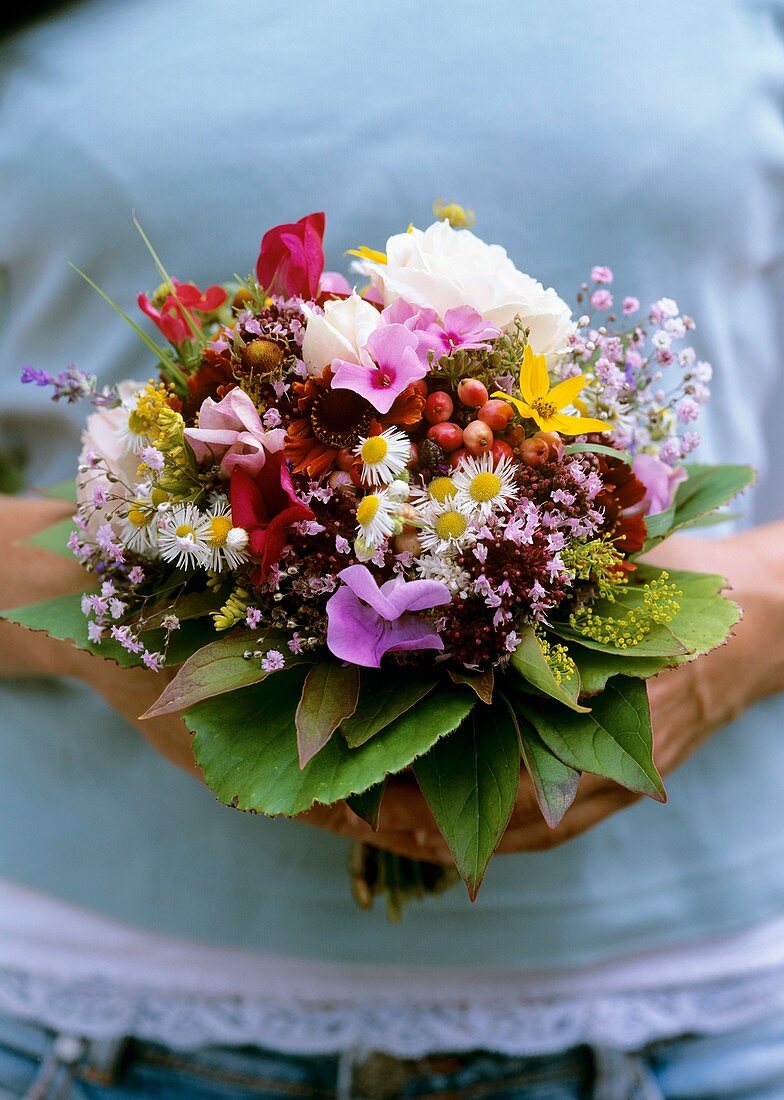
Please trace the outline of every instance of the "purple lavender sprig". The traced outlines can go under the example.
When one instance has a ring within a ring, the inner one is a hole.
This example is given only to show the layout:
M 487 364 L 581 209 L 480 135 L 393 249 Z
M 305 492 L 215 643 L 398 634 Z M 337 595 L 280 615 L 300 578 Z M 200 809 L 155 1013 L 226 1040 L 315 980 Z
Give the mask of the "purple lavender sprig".
M 105 386 L 99 390 L 96 376 L 88 374 L 71 365 L 56 375 L 52 375 L 47 371 L 24 364 L 21 375 L 21 382 L 25 384 L 34 384 L 40 387 L 53 386 L 52 400 L 56 401 L 65 400 L 70 404 L 83 400 L 88 400 L 96 407 L 112 408 L 122 403 L 115 386 Z

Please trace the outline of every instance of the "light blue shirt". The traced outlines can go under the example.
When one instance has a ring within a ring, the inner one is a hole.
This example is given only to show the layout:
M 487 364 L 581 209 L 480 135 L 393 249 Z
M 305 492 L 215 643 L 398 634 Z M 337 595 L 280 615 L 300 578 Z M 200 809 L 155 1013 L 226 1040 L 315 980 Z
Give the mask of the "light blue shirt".
M 129 0 L 119 5 L 92 0 L 7 41 L 0 59 L 0 373 L 3 438 L 28 449 L 30 483 L 42 484 L 73 472 L 81 416 L 15 383 L 23 361 L 54 371 L 73 361 L 107 381 L 149 375 L 144 346 L 65 265 L 71 259 L 132 311 L 135 293 L 158 282 L 129 218 L 134 209 L 173 274 L 205 284 L 251 269 L 265 228 L 325 208 L 329 267 L 343 267 L 345 247 L 382 243 L 410 220 L 426 225 L 432 200 L 442 195 L 476 207 L 480 236 L 506 245 L 517 264 L 568 296 L 595 262 L 613 266 L 618 290 L 650 301 L 668 294 L 699 321 L 696 348 L 717 370 L 705 430 L 707 459 L 753 462 L 763 474 L 755 497 L 745 505 L 748 523 L 781 515 L 783 466 L 778 423 L 784 337 L 784 8 L 771 0 L 663 0 L 656 4 L 551 0 L 374 4 L 341 1 L 271 6 L 236 0 Z M 460 889 L 408 911 L 401 926 L 353 908 L 346 875 L 347 843 L 299 823 L 241 815 L 216 803 L 211 793 L 155 755 L 135 732 L 79 685 L 59 681 L 6 688 L 0 711 L 0 874 L 148 927 L 223 943 L 332 960 L 507 966 L 567 965 L 754 922 L 784 909 L 784 699 L 770 699 L 715 736 L 668 780 L 669 804 L 639 803 L 556 851 L 496 859 L 474 906 Z

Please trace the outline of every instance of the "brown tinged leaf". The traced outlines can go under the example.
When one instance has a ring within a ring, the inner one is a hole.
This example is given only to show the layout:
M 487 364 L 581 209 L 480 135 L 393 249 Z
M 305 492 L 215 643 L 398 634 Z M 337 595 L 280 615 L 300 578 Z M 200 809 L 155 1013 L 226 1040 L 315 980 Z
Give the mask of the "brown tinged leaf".
M 482 671 L 473 672 L 469 671 L 448 670 L 449 677 L 457 685 L 463 684 L 469 686 L 483 703 L 490 705 L 493 699 L 494 679 L 493 668 Z
M 352 715 L 356 709 L 359 693 L 359 671 L 358 666 L 325 661 L 317 664 L 310 670 L 304 682 L 301 697 L 295 714 L 299 763 L 302 769 L 325 746 L 342 721 Z

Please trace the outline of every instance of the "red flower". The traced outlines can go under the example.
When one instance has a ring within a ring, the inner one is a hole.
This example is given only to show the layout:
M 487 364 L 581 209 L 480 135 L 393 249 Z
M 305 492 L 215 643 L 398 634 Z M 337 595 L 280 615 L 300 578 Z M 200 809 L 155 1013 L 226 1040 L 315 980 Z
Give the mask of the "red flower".
M 296 522 L 316 518 L 311 509 L 296 497 L 283 450 L 267 455 L 265 464 L 254 479 L 239 467 L 235 467 L 230 477 L 230 498 L 233 524 L 248 531 L 250 554 L 261 564 L 253 579 L 256 584 L 268 578 L 271 566 L 279 562 L 286 539 L 287 529 Z
M 325 216 L 322 211 L 308 215 L 295 223 L 283 224 L 267 231 L 261 241 L 261 248 L 256 267 L 256 278 L 268 294 L 276 294 L 288 297 L 297 296 L 309 300 L 315 299 L 319 292 L 319 282 L 324 266 L 324 257 L 322 243 L 325 225 Z
M 188 316 L 200 328 L 201 322 L 196 313 L 209 313 L 219 308 L 227 300 L 227 294 L 223 287 L 215 285 L 202 292 L 194 283 L 181 283 L 173 278 L 175 293 L 169 294 L 160 310 L 153 305 L 146 294 L 139 294 L 137 300 L 138 306 L 156 325 L 166 339 L 177 346 L 193 336 L 193 330 L 188 321 Z

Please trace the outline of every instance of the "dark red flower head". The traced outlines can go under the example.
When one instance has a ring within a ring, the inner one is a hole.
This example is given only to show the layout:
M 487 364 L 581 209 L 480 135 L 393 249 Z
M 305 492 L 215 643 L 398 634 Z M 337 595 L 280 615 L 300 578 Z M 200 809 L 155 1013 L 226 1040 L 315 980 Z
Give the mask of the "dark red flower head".
M 315 300 L 319 292 L 319 281 L 324 268 L 324 257 L 322 244 L 325 226 L 324 212 L 310 213 L 295 223 L 283 224 L 271 229 L 264 234 L 256 267 L 256 276 L 259 284 L 267 293 L 289 297 L 295 296 L 310 300 Z
M 255 478 L 236 465 L 230 477 L 230 498 L 233 524 L 246 530 L 249 536 L 249 548 L 252 558 L 260 563 L 254 580 L 258 583 L 267 579 L 271 566 L 279 563 L 288 528 L 295 523 L 315 518 L 312 510 L 298 499 L 295 494 L 284 451 L 268 454 L 264 465 Z

